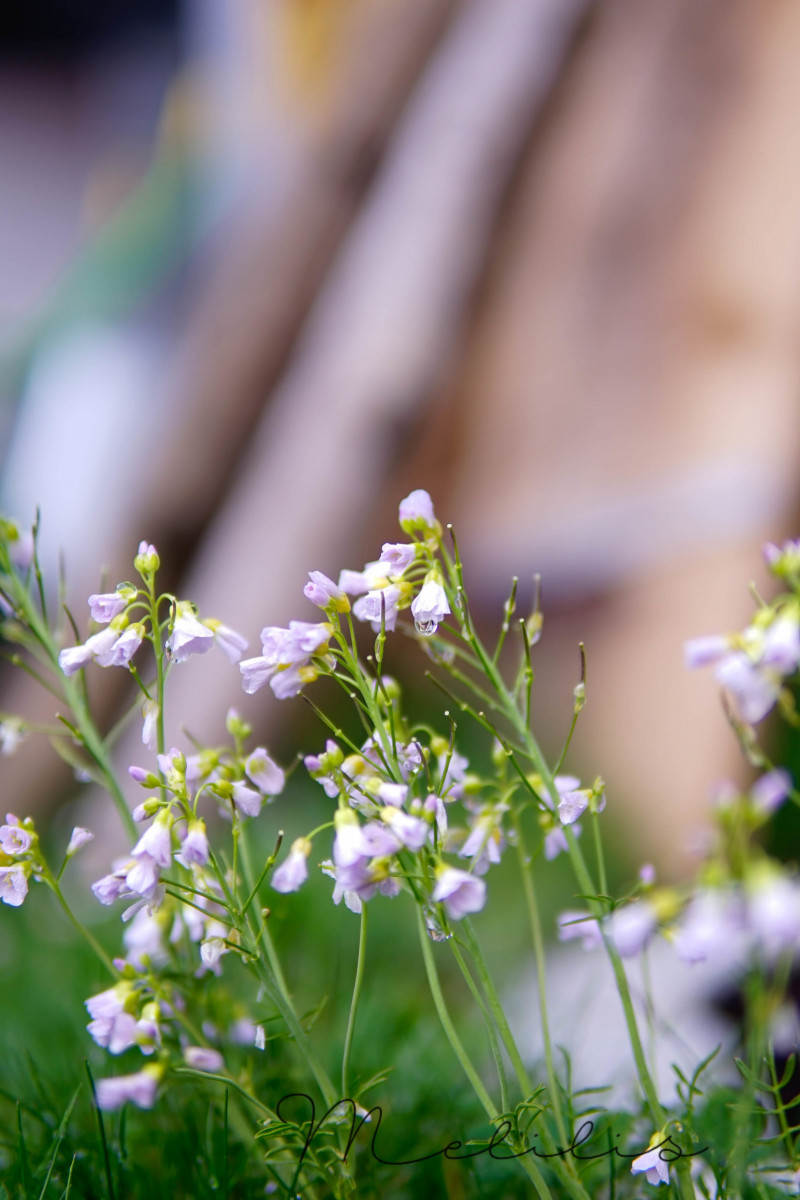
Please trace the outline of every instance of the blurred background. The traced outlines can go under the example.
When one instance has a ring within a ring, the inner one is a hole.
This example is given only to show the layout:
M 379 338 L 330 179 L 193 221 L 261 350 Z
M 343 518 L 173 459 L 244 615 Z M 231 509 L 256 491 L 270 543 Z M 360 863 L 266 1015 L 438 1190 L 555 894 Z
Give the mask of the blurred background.
M 157 544 L 167 585 L 246 635 L 255 654 L 261 626 L 316 616 L 301 593 L 308 569 L 357 568 L 397 535 L 396 504 L 411 488 L 426 487 L 459 536 L 473 608 L 488 630 L 499 618 L 513 573 L 528 604 L 534 571 L 542 573 L 545 626 L 537 657 L 535 720 L 545 745 L 556 754 L 569 722 L 582 639 L 588 652 L 588 700 L 569 765 L 588 781 L 600 772 L 608 782 L 609 820 L 636 860 L 653 859 L 666 877 L 685 875 L 712 783 L 744 771 L 709 674 L 685 672 L 681 645 L 690 636 L 742 627 L 751 611 L 750 579 L 768 589 L 759 546 L 796 532 L 800 305 L 800 6 L 783 0 L 265 0 L 31 0 L 0 13 L 0 443 L 3 511 L 27 523 L 41 506 L 44 561 L 53 574 L 64 550 L 71 608 L 83 623 L 86 595 L 127 576 L 140 538 Z M 297 750 L 296 705 L 263 692 L 245 699 L 237 671 L 216 653 L 173 672 L 172 713 L 199 738 L 221 739 L 226 708 L 235 703 L 279 755 Z M 75 794 L 76 782 L 54 753 L 31 738 L 0 764 L 3 802 L 35 812 Z M 48 699 L 5 669 L 0 675 L 0 709 L 35 719 L 48 715 Z M 89 684 L 109 726 L 131 700 L 124 672 L 90 670 Z M 403 678 L 420 675 L 415 647 L 395 646 L 392 669 Z M 120 761 L 142 760 L 135 728 Z M 307 749 L 324 737 L 302 714 Z

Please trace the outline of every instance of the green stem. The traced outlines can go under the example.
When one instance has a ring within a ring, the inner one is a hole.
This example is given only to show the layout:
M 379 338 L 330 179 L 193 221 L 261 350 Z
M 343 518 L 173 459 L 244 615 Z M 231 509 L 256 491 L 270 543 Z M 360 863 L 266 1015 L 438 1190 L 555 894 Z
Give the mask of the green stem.
M 348 1075 L 350 1054 L 355 1027 L 357 1011 L 363 979 L 366 950 L 367 926 L 367 903 L 362 903 L 360 918 L 360 930 L 357 963 L 343 1052 L 342 1065 L 342 1098 L 346 1098 L 350 1095 Z
M 437 1014 L 450 1044 L 490 1121 L 495 1122 L 500 1116 L 465 1050 L 452 1022 L 442 993 L 431 945 L 421 912 L 418 908 L 418 928 L 427 977 Z M 536 1187 L 538 1195 L 544 1200 L 552 1200 L 552 1195 L 541 1173 L 536 1165 L 523 1155 L 518 1161 Z
M 119 973 L 114 966 L 110 958 L 106 952 L 89 931 L 76 917 L 65 898 L 57 881 L 48 870 L 43 879 L 54 893 L 73 926 L 90 946 L 104 966 L 114 978 L 118 977 Z

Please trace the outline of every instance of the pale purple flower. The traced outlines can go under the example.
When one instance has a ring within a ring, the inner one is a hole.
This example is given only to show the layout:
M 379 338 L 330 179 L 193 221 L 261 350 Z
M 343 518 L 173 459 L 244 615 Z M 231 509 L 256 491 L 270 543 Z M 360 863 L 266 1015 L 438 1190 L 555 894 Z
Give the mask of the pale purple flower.
M 655 883 L 656 877 L 656 871 L 654 865 L 650 863 L 644 863 L 640 869 L 638 874 L 641 882 L 644 886 L 651 886 Z
M 422 488 L 413 491 L 399 503 L 399 522 L 402 528 L 408 533 L 419 531 L 425 532 L 435 530 L 437 523 L 434 513 L 432 500 L 428 492 Z
M 632 1174 L 646 1173 L 646 1179 L 649 1184 L 656 1185 L 669 1182 L 669 1163 L 660 1157 L 665 1145 L 663 1138 L 659 1145 L 636 1158 L 632 1161 L 631 1170 Z
M 91 889 L 96 898 L 104 905 L 110 905 L 124 894 L 129 893 L 126 877 L 127 869 L 122 871 L 109 874 L 92 884 Z
M 757 809 L 766 816 L 773 813 L 784 801 L 789 795 L 792 789 L 792 782 L 791 777 L 787 771 L 782 769 L 774 769 L 758 779 L 751 789 L 750 795 Z
M 201 1071 L 216 1073 L 224 1070 L 224 1060 L 222 1054 L 218 1051 L 209 1047 L 193 1046 L 187 1046 L 184 1050 L 184 1059 L 189 1066 Z
M 390 805 L 382 809 L 381 816 L 392 832 L 405 847 L 413 851 L 419 851 L 428 840 L 431 832 L 431 828 L 426 820 L 419 817 L 409 815 L 400 808 Z
M 320 571 L 310 571 L 309 576 L 309 581 L 304 588 L 304 594 L 311 602 L 322 609 L 333 607 L 339 611 L 349 611 L 349 602 L 345 591 Z
M 81 645 L 65 648 L 59 654 L 59 665 L 65 676 L 71 676 L 91 662 L 93 655 L 92 648 L 86 643 Z
M 147 1065 L 139 1072 L 131 1075 L 114 1077 L 98 1080 L 96 1087 L 97 1104 L 102 1111 L 110 1111 L 119 1108 L 128 1101 L 140 1108 L 149 1109 L 153 1106 L 162 1071 Z
M 769 956 L 797 945 L 800 938 L 800 888 L 795 880 L 776 875 L 752 889 L 748 895 L 747 906 L 748 925 L 758 942 Z
M 19 907 L 23 902 L 28 892 L 28 872 L 23 864 L 14 864 L 10 866 L 0 867 L 0 898 L 6 904 L 13 907 Z
M 426 578 L 420 591 L 411 604 L 411 613 L 414 618 L 417 631 L 429 635 L 435 633 L 439 625 L 446 615 L 451 611 L 445 590 L 437 573 L 431 572 Z
M 167 648 L 173 660 L 178 663 L 185 661 L 191 654 L 208 652 L 214 642 L 214 635 L 211 629 L 197 618 L 190 603 L 183 601 L 177 603 L 175 617 L 172 632 L 166 643 Z
M 382 619 L 387 631 L 394 631 L 399 610 L 398 606 L 405 593 L 402 587 L 396 584 L 388 584 L 385 587 L 370 591 L 359 599 L 353 607 L 353 613 L 359 621 L 370 622 L 374 632 L 380 631 Z
M 709 635 L 691 639 L 685 643 L 684 648 L 685 665 L 692 669 L 716 664 L 727 655 L 730 650 L 730 639 L 721 635 Z
M 348 595 L 360 596 L 368 592 L 385 587 L 389 580 L 390 573 L 387 563 L 377 560 L 367 563 L 361 572 L 345 569 L 340 572 L 338 585 L 341 590 Z
M 121 636 L 120 632 L 109 627 L 100 631 L 88 638 L 85 644 L 85 648 L 90 651 L 96 663 L 102 667 L 108 667 L 114 665 L 114 656 L 117 644 Z
M 99 1017 L 91 1021 L 87 1026 L 87 1030 L 97 1045 L 107 1049 L 114 1055 L 119 1055 L 136 1043 L 136 1018 L 131 1014 L 123 1011 L 112 1017 Z
M 165 948 L 162 935 L 162 922 L 155 916 L 148 912 L 146 908 L 141 908 L 124 928 L 123 937 L 127 961 L 138 970 L 144 969 L 145 965 L 160 966 L 168 961 L 168 954 Z
M 609 921 L 611 934 L 622 957 L 633 957 L 643 950 L 655 931 L 657 923 L 655 913 L 646 901 L 637 901 L 613 911 Z
M 19 530 L 15 529 L 16 536 L 11 537 L 8 542 L 8 550 L 11 563 L 21 571 L 27 571 L 33 561 L 35 545 L 32 529 Z
M 237 781 L 232 784 L 233 792 L 233 804 L 240 815 L 247 817 L 256 817 L 260 812 L 263 798 L 260 792 L 247 786 L 243 781 Z
M 687 965 L 693 965 L 724 954 L 730 955 L 732 950 L 741 948 L 743 929 L 743 915 L 741 905 L 731 892 L 720 889 L 706 888 L 696 894 L 690 901 L 672 938 L 677 955 Z
M 307 860 L 313 844 L 306 838 L 302 837 L 295 840 L 286 859 L 274 872 L 271 879 L 271 887 L 282 894 L 297 891 L 306 880 L 308 875 Z
M 800 631 L 797 620 L 790 617 L 783 616 L 777 618 L 766 631 L 759 661 L 765 666 L 773 667 L 785 676 L 793 674 L 797 669 L 800 658 Z
M 130 890 L 145 899 L 151 899 L 155 894 L 158 886 L 160 873 L 160 863 L 147 853 L 140 853 L 135 862 L 126 872 L 125 881 Z
M 7 855 L 12 857 L 23 854 L 29 850 L 33 841 L 33 834 L 17 823 L 0 826 L 0 851 Z
M 202 941 L 200 948 L 201 959 L 204 965 L 218 974 L 222 973 L 218 963 L 222 956 L 229 953 L 229 948 L 222 937 L 216 936 L 211 936 Z
M 304 678 L 301 667 L 297 665 L 292 665 L 284 669 L 279 669 L 269 680 L 271 689 L 278 700 L 291 698 L 299 694 L 308 679 Z
M 480 911 L 484 906 L 486 898 L 486 885 L 484 881 L 465 871 L 450 867 L 444 867 L 437 875 L 437 881 L 431 898 L 437 902 L 443 902 L 448 916 L 455 921 L 470 913 Z
M 250 755 L 245 763 L 245 771 L 250 780 L 265 794 L 273 797 L 279 795 L 283 790 L 285 783 L 285 773 L 271 758 L 264 747 L 258 747 Z
M 392 575 L 402 575 L 409 566 L 414 562 L 416 555 L 416 546 L 413 542 L 409 544 L 403 543 L 385 543 L 382 547 L 382 551 L 379 562 L 391 568 Z
M 715 676 L 718 682 L 730 691 L 734 698 L 740 719 L 749 724 L 755 724 L 762 720 L 774 705 L 780 691 L 781 682 L 778 674 L 774 672 L 766 673 L 750 660 L 745 652 L 735 652 L 727 655 L 716 667 Z
M 128 666 L 133 656 L 141 644 L 145 633 L 144 626 L 139 623 L 129 626 L 120 634 L 111 651 L 108 665 L 121 667 Z
M 132 852 L 132 857 L 137 859 L 146 856 L 152 859 L 160 866 L 165 868 L 170 865 L 172 852 L 171 833 L 171 819 L 167 814 L 163 813 L 157 816 L 151 826 L 142 834 Z
M 567 852 L 569 848 L 565 833 L 562 827 L 558 826 L 554 826 L 545 833 L 544 842 L 544 851 L 546 860 L 551 861 L 556 858 L 559 853 Z M 581 831 L 580 826 L 574 824 L 573 831 L 574 835 L 579 835 Z
M 248 694 L 253 694 L 266 684 L 272 676 L 276 668 L 266 657 L 256 657 L 239 662 L 239 667 L 242 677 L 243 690 Z
M 209 619 L 207 623 L 212 632 L 214 642 L 232 664 L 238 664 L 249 644 L 247 639 L 241 634 L 217 620 Z
M 94 833 L 83 827 L 75 827 L 72 832 L 66 851 L 66 856 L 70 857 L 76 853 L 81 847 L 94 838 Z
M 142 709 L 143 724 L 142 731 L 142 741 L 145 746 L 152 750 L 155 748 L 157 735 L 158 721 L 160 710 L 159 705 L 154 701 L 150 700 L 146 700 Z
M 404 805 L 408 794 L 408 785 L 384 781 L 378 787 L 376 791 L 377 795 L 385 805 L 400 807 Z
M 130 593 L 122 593 L 116 591 L 111 593 L 97 594 L 90 595 L 88 599 L 91 617 L 96 623 L 105 624 L 125 611 L 131 597 Z
M 577 939 L 581 940 L 584 950 L 593 950 L 602 946 L 602 936 L 598 921 L 587 912 L 575 910 L 567 910 L 558 915 L 557 920 L 559 942 Z
M 182 843 L 180 852 L 176 857 L 184 866 L 189 867 L 193 864 L 204 866 L 209 862 L 209 848 L 205 825 L 202 820 L 191 820 Z

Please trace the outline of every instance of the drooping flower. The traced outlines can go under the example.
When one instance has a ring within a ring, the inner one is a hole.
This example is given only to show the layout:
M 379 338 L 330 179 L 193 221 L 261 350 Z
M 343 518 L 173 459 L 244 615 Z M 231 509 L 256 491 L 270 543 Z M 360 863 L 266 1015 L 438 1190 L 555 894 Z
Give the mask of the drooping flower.
M 192 604 L 187 601 L 179 601 L 176 606 L 175 616 L 171 634 L 166 643 L 167 649 L 172 659 L 178 663 L 185 661 L 191 654 L 204 653 L 211 649 L 214 642 L 214 635 L 211 629 L 197 618 Z
M 184 1050 L 184 1059 L 189 1066 L 197 1070 L 214 1073 L 224 1071 L 224 1059 L 221 1053 L 213 1048 L 198 1046 L 187 1046 Z
M 189 822 L 187 831 L 182 843 L 180 852 L 176 857 L 182 865 L 189 867 L 193 864 L 204 866 L 209 862 L 209 848 L 205 824 L 202 820 L 193 820 Z
M 415 543 L 383 543 L 382 550 L 379 563 L 391 568 L 392 575 L 402 575 L 405 571 L 415 560 L 417 548 Z
M 298 694 L 304 684 L 313 680 L 319 674 L 319 660 L 325 658 L 333 629 L 329 623 L 314 623 L 291 621 L 288 628 L 266 627 L 261 631 L 262 655 L 239 663 L 243 687 L 248 694 L 252 694 L 268 682 L 276 696 L 281 699 Z
M 171 836 L 172 821 L 167 813 L 159 813 L 149 828 L 142 834 L 132 852 L 132 857 L 136 859 L 148 857 L 154 860 L 160 867 L 165 868 L 171 864 L 172 851 Z
M 451 610 L 440 576 L 436 570 L 428 573 L 421 589 L 411 605 L 411 611 L 415 621 L 415 625 L 418 632 L 428 635 L 435 633 L 440 623 Z
M 486 898 L 486 885 L 484 881 L 465 871 L 451 867 L 443 867 L 437 874 L 437 879 L 431 899 L 437 902 L 443 902 L 448 916 L 455 921 L 470 913 L 480 911 L 484 906 Z
M 307 860 L 312 848 L 312 844 L 308 838 L 300 837 L 293 842 L 288 856 L 273 874 L 271 881 L 272 888 L 281 893 L 290 893 L 298 890 L 306 880 L 308 875 Z
M 159 1063 L 149 1063 L 141 1071 L 131 1075 L 106 1078 L 97 1081 L 96 1088 L 97 1104 L 102 1111 L 111 1111 L 121 1107 L 125 1102 L 130 1102 L 143 1109 L 152 1108 L 164 1069 Z
M 792 789 L 792 782 L 790 774 L 785 770 L 778 768 L 770 771 L 759 778 L 751 789 L 750 796 L 758 812 L 765 816 L 771 815 L 787 798 L 790 794 Z
M 232 797 L 233 803 L 237 811 L 241 816 L 256 817 L 260 812 L 263 800 L 262 794 L 241 781 L 235 781 L 232 786 L 233 793 Z
M 353 614 L 359 620 L 370 623 L 375 632 L 380 631 L 382 620 L 387 631 L 393 632 L 396 627 L 397 616 L 402 605 L 408 601 L 410 590 L 408 585 L 401 583 L 389 583 L 384 587 L 369 591 L 366 595 L 360 597 L 353 606 Z
M 214 642 L 232 664 L 238 664 L 249 644 L 246 638 L 233 629 L 214 618 L 207 618 L 200 624 L 205 624 L 212 632 Z
M 665 1139 L 663 1134 L 656 1134 L 655 1138 L 656 1144 L 646 1152 L 633 1160 L 631 1164 L 631 1174 L 645 1173 L 647 1182 L 654 1186 L 669 1182 L 669 1162 L 667 1158 L 662 1158 L 662 1151 L 666 1151 L 669 1143 L 669 1139 Z

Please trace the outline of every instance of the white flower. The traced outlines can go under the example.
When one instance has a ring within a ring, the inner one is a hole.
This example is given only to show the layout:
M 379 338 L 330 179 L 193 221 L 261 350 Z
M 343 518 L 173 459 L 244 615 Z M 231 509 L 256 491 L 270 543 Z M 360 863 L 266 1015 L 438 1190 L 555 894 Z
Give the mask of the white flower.
M 411 605 L 411 612 L 418 632 L 428 635 L 435 633 L 438 626 L 447 614 L 451 612 L 447 597 L 438 572 L 429 572 L 420 591 Z
M 479 911 L 484 907 L 486 896 L 486 885 L 484 881 L 460 869 L 449 867 L 445 867 L 440 870 L 432 896 L 434 901 L 443 902 L 448 916 L 455 921 L 470 913 Z
M 581 816 L 588 806 L 588 793 L 583 790 L 575 790 L 562 793 L 558 808 L 559 819 L 563 825 L 573 824 Z

